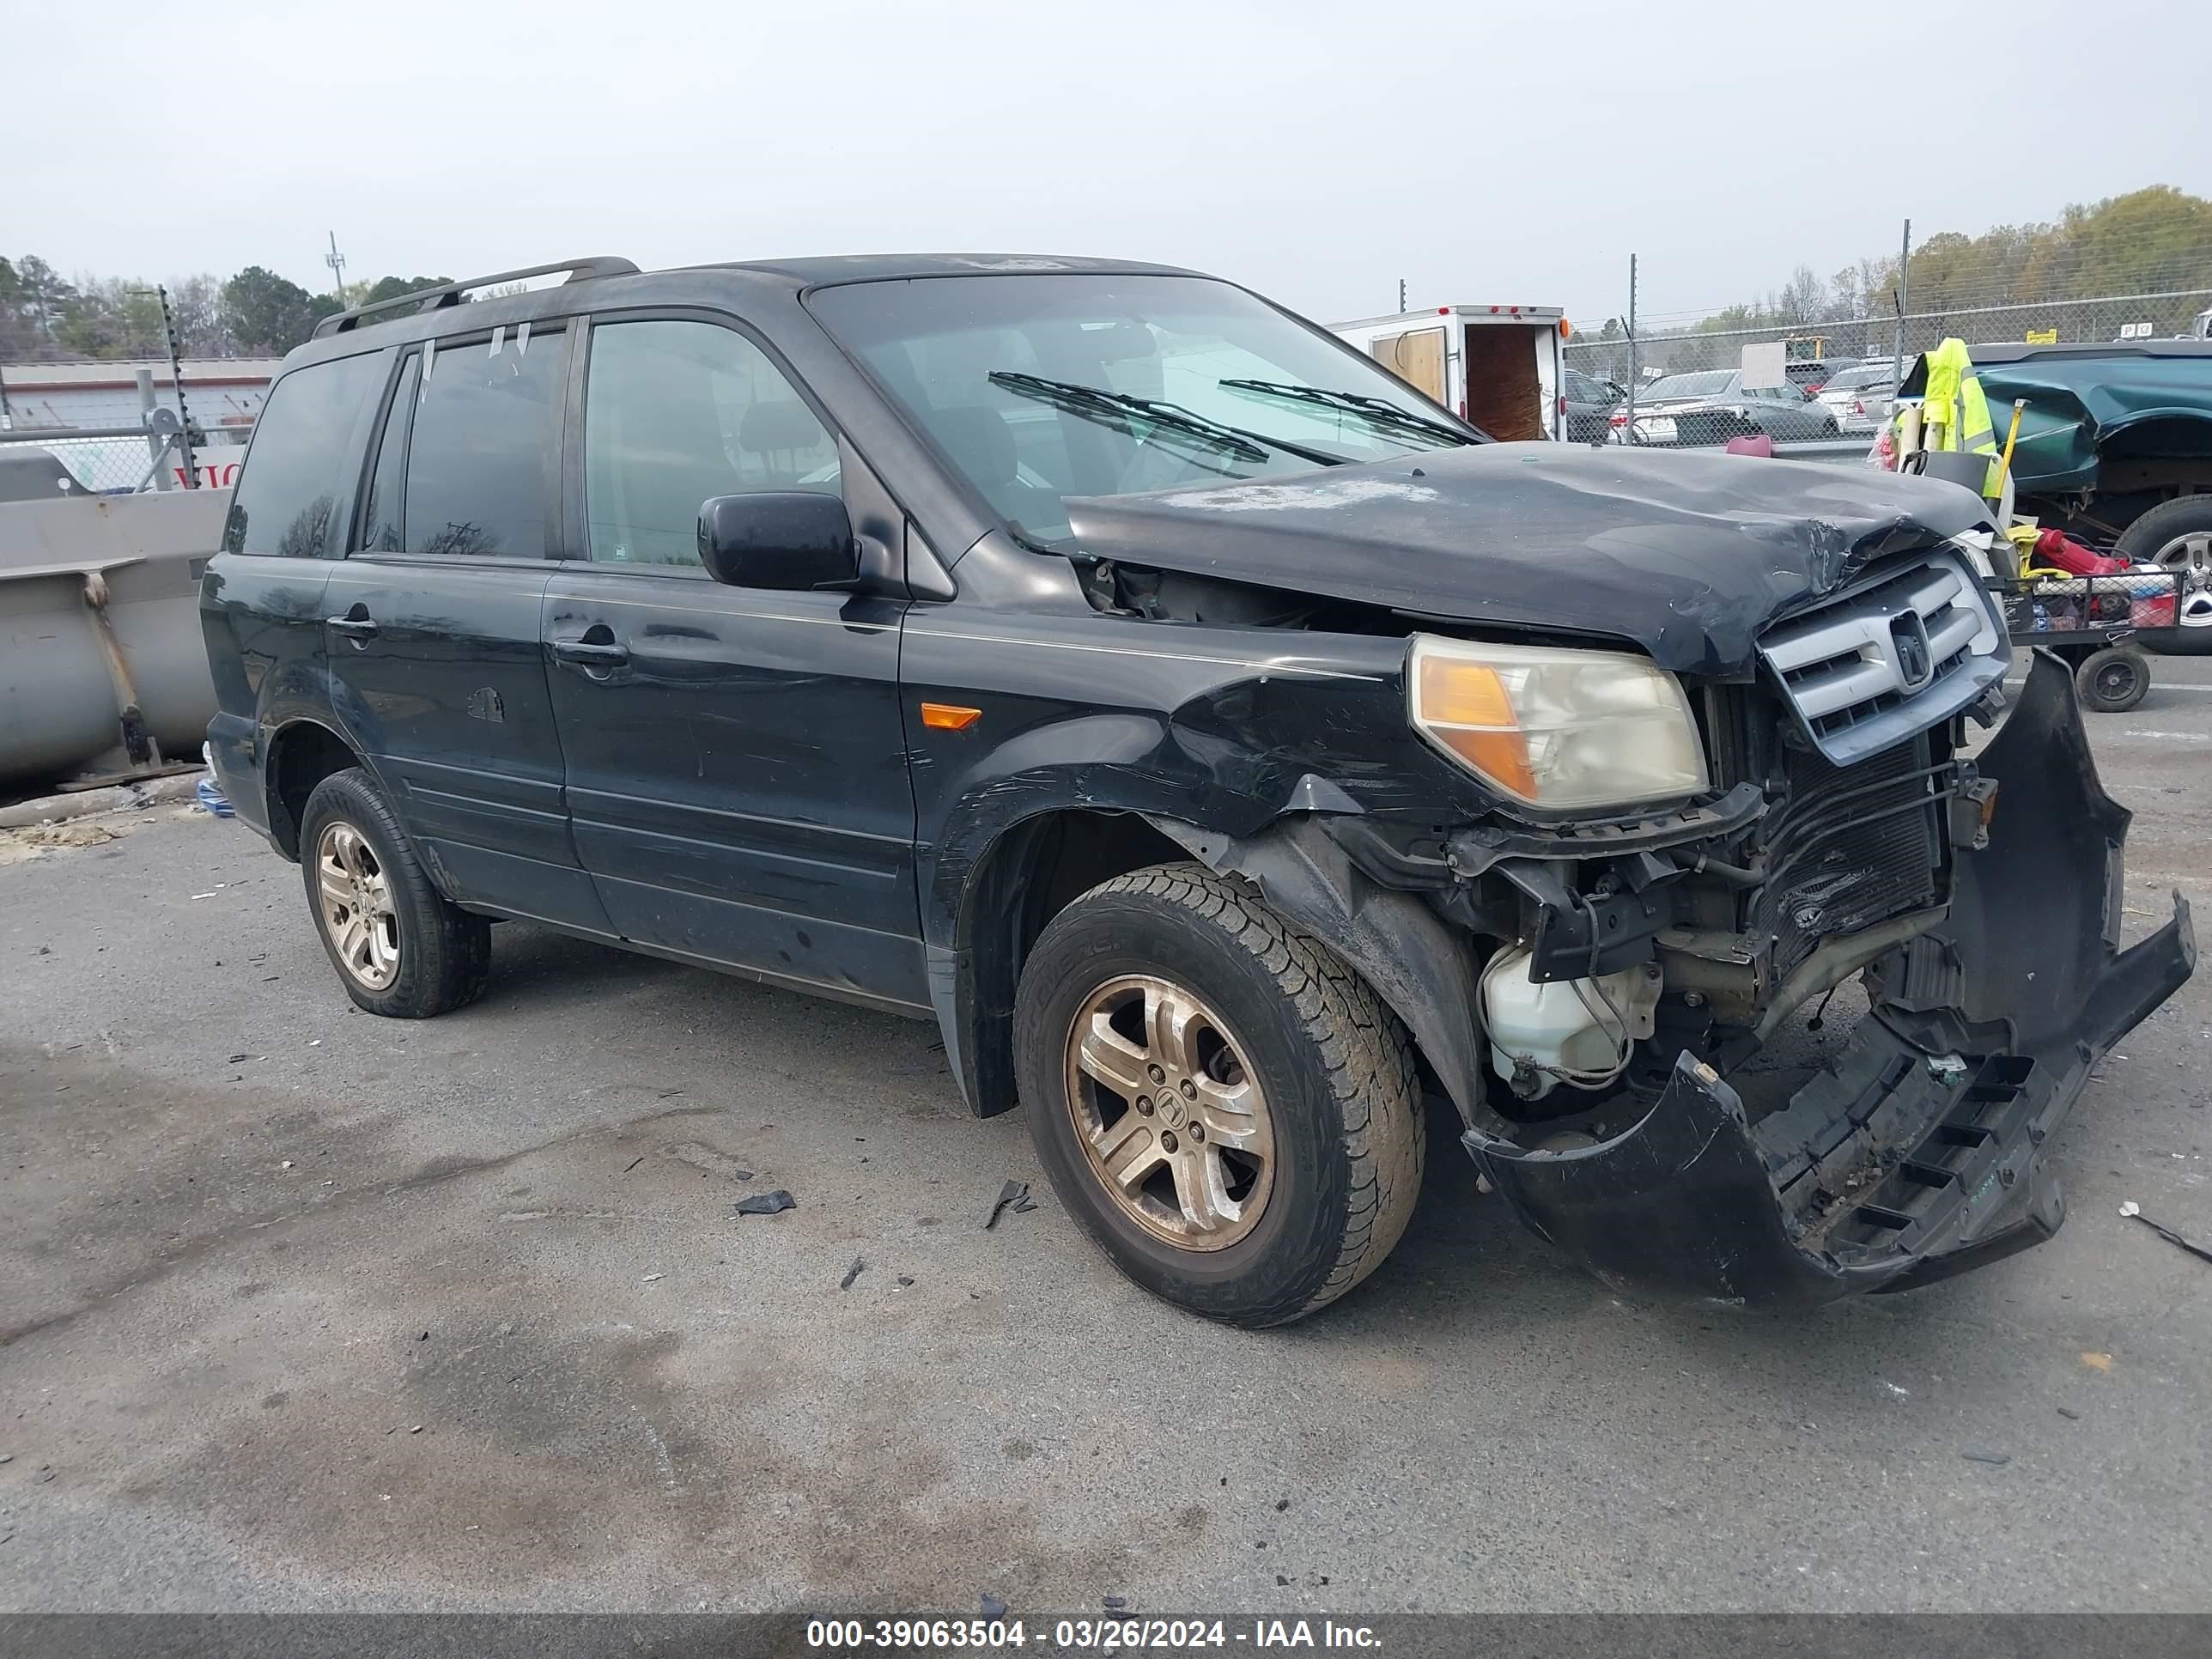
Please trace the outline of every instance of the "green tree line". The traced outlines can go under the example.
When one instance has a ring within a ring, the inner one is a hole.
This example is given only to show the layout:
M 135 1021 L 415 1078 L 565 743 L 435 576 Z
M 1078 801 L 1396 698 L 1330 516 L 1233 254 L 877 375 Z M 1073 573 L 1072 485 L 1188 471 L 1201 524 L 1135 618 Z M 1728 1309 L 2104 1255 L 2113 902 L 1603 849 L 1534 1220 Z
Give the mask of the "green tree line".
M 160 358 L 168 351 L 160 296 L 154 283 L 142 279 L 82 276 L 68 281 L 39 255 L 0 259 L 0 362 Z M 393 276 L 346 285 L 343 293 L 314 294 L 260 266 L 249 266 L 227 280 L 205 273 L 167 283 L 171 320 L 182 356 L 195 357 L 280 356 L 309 337 L 318 320 L 337 312 L 447 282 L 447 276 Z
M 2212 289 L 2212 201 L 2166 185 L 2154 185 L 2084 205 L 2069 205 L 2051 222 L 1997 226 L 1975 237 L 1948 230 L 1918 240 L 1911 250 L 1906 305 L 1915 314 Z M 1644 339 L 1760 330 L 1806 331 L 1855 319 L 1893 317 L 1900 283 L 1898 253 L 1861 258 L 1826 277 L 1801 263 L 1781 289 L 1722 308 L 1694 321 L 1642 328 Z M 2163 332 L 2173 332 L 2205 302 L 2200 298 L 2147 307 L 2143 315 Z M 1578 339 L 1620 338 L 1618 319 Z

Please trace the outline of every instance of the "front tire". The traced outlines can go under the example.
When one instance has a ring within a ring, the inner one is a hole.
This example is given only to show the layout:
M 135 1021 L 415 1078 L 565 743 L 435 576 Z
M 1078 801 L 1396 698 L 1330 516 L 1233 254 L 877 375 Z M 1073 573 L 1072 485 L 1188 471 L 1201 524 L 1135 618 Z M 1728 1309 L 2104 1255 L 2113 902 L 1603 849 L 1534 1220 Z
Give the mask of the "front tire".
M 301 862 L 316 930 L 349 995 L 362 1010 L 390 1018 L 428 1018 L 464 1006 L 481 994 L 489 976 L 490 937 L 487 919 L 462 911 L 438 893 L 377 787 L 357 767 L 332 774 L 315 787 L 301 815 Z
M 1206 1316 L 1250 1328 L 1296 1321 L 1346 1292 L 1378 1266 L 1401 1237 L 1418 1197 L 1426 1145 L 1410 1043 L 1400 1023 L 1338 957 L 1200 865 L 1179 863 L 1137 872 L 1091 889 L 1053 918 L 1028 958 L 1016 998 L 1014 1042 L 1018 1079 L 1038 1154 L 1063 1202 L 1126 1275 L 1155 1294 Z

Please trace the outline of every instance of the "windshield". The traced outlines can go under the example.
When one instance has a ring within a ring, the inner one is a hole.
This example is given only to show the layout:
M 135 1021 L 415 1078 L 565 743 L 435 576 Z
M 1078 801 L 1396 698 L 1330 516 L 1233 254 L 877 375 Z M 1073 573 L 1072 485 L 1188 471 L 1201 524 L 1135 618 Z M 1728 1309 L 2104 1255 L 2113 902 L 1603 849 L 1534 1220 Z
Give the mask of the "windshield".
M 1729 390 L 1735 377 L 1735 371 L 1708 371 L 1664 377 L 1651 384 L 1644 395 L 1648 400 L 1654 401 L 1711 396 Z
M 1227 283 L 1196 276 L 1067 274 L 933 277 L 837 286 L 812 293 L 808 306 L 1000 515 L 1030 539 L 1050 543 L 1070 534 L 1063 497 L 1126 494 L 1188 483 L 1306 471 L 1328 462 L 1367 462 L 1480 440 L 1377 365 Z

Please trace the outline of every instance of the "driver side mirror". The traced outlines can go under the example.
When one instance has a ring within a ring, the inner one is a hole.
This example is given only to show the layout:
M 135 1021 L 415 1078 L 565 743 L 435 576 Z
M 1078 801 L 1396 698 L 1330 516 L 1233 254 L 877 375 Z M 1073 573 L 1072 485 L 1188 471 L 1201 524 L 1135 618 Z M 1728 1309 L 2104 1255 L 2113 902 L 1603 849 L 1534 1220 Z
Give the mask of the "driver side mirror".
M 853 586 L 860 577 L 860 552 L 845 503 L 836 496 L 815 491 L 777 491 L 718 496 L 703 502 L 698 518 L 697 543 L 701 562 L 714 580 L 732 586 L 786 591 L 833 589 Z

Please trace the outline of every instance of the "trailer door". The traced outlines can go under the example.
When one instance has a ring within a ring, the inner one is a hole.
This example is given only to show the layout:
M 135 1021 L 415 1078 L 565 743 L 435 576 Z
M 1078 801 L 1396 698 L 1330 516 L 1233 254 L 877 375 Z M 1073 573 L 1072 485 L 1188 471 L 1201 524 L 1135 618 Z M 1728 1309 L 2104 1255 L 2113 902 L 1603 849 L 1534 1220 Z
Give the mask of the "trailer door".
M 1445 382 L 1446 336 L 1442 325 L 1377 338 L 1370 343 L 1370 356 L 1409 384 L 1440 404 L 1447 402 L 1447 390 Z

